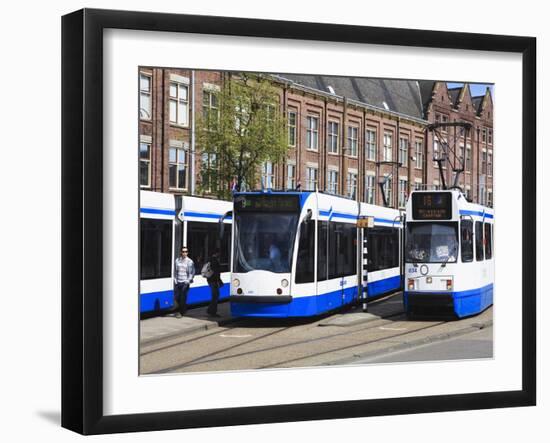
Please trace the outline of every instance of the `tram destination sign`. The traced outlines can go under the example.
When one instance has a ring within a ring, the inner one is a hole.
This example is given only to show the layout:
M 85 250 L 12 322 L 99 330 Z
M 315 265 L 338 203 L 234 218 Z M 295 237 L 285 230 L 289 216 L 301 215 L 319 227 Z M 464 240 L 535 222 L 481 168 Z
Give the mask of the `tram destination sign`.
M 421 192 L 412 194 L 412 209 L 413 219 L 418 220 L 448 220 L 452 219 L 452 194 L 449 192 Z
M 298 212 L 300 208 L 298 195 L 272 195 L 240 195 L 235 198 L 234 203 L 234 210 L 242 212 Z

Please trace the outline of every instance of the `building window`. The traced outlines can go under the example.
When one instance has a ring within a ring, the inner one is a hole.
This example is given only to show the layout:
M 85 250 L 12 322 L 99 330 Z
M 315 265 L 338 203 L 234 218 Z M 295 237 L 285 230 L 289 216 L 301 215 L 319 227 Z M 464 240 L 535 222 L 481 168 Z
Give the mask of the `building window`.
M 151 144 L 149 143 L 140 142 L 139 165 L 140 163 L 140 187 L 151 187 L 150 179 L 151 181 Z
M 402 167 L 407 167 L 408 161 L 408 139 L 403 137 L 400 137 L 399 150 L 399 158 L 398 160 Z
M 423 141 L 421 140 L 416 140 L 415 145 L 415 168 L 420 170 L 423 169 L 423 164 L 424 160 L 423 155 Z
M 339 122 L 329 121 L 328 124 L 328 152 L 330 153 L 337 154 L 339 150 Z
M 385 194 L 387 204 L 391 207 L 393 206 L 392 191 L 393 186 L 392 185 L 392 180 L 391 176 L 385 176 L 383 188 L 384 190 L 384 196 Z
M 328 171 L 327 178 L 327 191 L 331 193 L 336 194 L 338 193 L 338 171 L 329 169 Z
M 365 136 L 366 158 L 367 160 L 376 161 L 376 131 L 374 130 L 367 129 L 366 132 Z
M 482 160 L 481 169 L 482 174 L 487 174 L 487 153 L 484 149 L 482 152 Z
M 488 154 L 487 167 L 487 174 L 490 176 L 494 175 L 493 174 L 493 155 L 491 151 L 490 150 Z
M 289 146 L 294 147 L 296 146 L 297 124 L 297 113 L 294 111 L 289 111 L 288 114 L 288 142 Z
M 318 117 L 308 116 L 307 119 L 307 141 L 306 148 L 312 150 L 318 150 L 318 129 L 319 121 Z
M 398 205 L 400 208 L 404 208 L 406 204 L 407 194 L 407 180 L 400 179 L 399 182 L 399 200 Z
M 435 160 L 440 158 L 439 141 L 434 139 L 433 144 L 433 160 L 434 158 L 433 166 L 436 167 L 437 167 L 437 163 Z
M 356 199 L 357 195 L 357 173 L 349 172 L 348 171 L 347 178 L 347 196 L 352 199 Z
M 347 134 L 348 155 L 355 157 L 357 157 L 358 149 L 358 127 L 348 126 Z
M 482 142 L 484 142 L 485 143 L 487 139 L 487 130 L 488 129 L 484 128 L 482 130 Z
M 472 201 L 472 196 L 471 189 L 472 188 L 468 187 L 466 189 L 466 197 L 467 201 Z
M 493 132 L 490 128 L 488 131 L 488 143 L 491 144 L 493 143 Z
M 188 154 L 186 149 L 181 148 L 169 147 L 169 184 L 170 188 L 183 190 L 187 189 L 187 180 Z
M 189 105 L 188 100 L 188 87 L 187 85 L 175 82 L 170 82 L 169 95 L 170 95 L 169 108 L 170 122 L 182 126 L 187 126 L 188 124 Z
M 213 91 L 203 91 L 203 117 L 208 128 L 215 128 L 219 122 L 220 113 L 219 112 L 218 94 Z
M 274 172 L 273 163 L 269 161 L 267 161 L 262 164 L 262 172 L 261 177 L 262 183 L 264 188 L 269 189 L 273 188 L 274 186 Z
M 202 165 L 201 169 L 202 185 L 204 191 L 208 192 L 212 192 L 213 190 L 217 190 L 217 185 L 216 181 L 217 173 L 217 157 L 216 153 L 202 153 Z
M 373 175 L 366 175 L 365 178 L 365 202 L 371 204 L 375 204 L 375 176 Z
M 145 119 L 150 121 L 152 113 L 151 88 L 151 76 L 143 74 L 140 74 L 140 119 Z
M 292 190 L 296 189 L 296 166 L 293 164 L 287 164 L 287 189 L 291 189 Z
M 466 150 L 465 169 L 467 171 L 471 171 L 472 167 L 472 151 L 471 146 L 472 145 L 468 144 L 466 146 Z
M 487 195 L 487 206 L 489 207 L 493 207 L 493 194 L 492 190 L 488 190 Z
M 318 177 L 318 169 L 315 167 L 307 167 L 306 170 L 306 190 L 308 190 L 313 191 L 317 189 Z
M 386 132 L 384 134 L 384 146 L 383 157 L 383 161 L 392 161 L 392 133 Z

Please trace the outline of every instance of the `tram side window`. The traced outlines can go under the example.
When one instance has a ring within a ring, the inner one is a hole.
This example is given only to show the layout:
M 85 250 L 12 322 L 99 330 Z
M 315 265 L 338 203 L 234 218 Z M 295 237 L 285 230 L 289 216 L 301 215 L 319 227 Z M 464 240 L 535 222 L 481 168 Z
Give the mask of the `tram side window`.
M 172 265 L 172 220 L 140 219 L 140 277 L 142 280 L 159 278 L 170 278 Z
M 484 241 L 485 247 L 485 258 L 487 259 L 491 259 L 492 257 L 492 225 L 488 223 L 485 223 L 484 225 L 485 243 Z
M 313 220 L 303 221 L 300 227 L 300 232 L 296 272 L 296 283 L 309 283 L 314 281 L 314 274 L 315 232 L 315 224 Z
M 371 272 L 391 268 L 399 267 L 399 236 L 398 229 L 381 227 L 376 227 L 367 229 L 367 241 L 368 259 L 367 270 Z
M 483 223 L 481 222 L 475 222 L 475 234 L 476 256 L 476 261 L 480 261 L 484 260 L 484 256 L 483 233 Z
M 343 241 L 341 242 L 342 252 L 342 256 L 344 257 L 343 264 L 342 276 L 348 276 L 356 274 L 357 270 L 357 229 L 355 225 L 349 224 L 343 224 L 342 228 L 344 233 L 343 237 Z
M 317 281 L 325 281 L 327 278 L 327 264 L 328 230 L 328 222 L 324 221 L 318 221 L 318 262 Z
M 461 254 L 462 262 L 473 262 L 473 222 L 470 220 L 461 220 Z
M 220 243 L 219 232 L 219 227 L 218 223 L 193 222 L 187 222 L 187 241 L 184 246 L 188 247 L 190 257 L 194 262 L 196 274 L 199 274 L 205 262 L 212 254 L 216 247 L 220 247 L 220 262 L 221 272 L 229 272 L 229 267 L 231 226 L 228 224 L 224 224 L 224 233 L 223 238 Z

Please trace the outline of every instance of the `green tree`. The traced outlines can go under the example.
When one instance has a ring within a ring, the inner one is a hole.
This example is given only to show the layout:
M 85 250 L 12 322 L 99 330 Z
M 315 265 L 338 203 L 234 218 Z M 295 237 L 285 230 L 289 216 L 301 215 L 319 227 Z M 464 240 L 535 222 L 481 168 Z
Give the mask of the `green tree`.
M 267 78 L 257 75 L 242 73 L 224 75 L 219 93 L 208 92 L 203 97 L 203 111 L 197 121 L 197 139 L 202 155 L 203 165 L 201 169 L 202 181 L 202 190 L 211 192 L 221 198 L 228 198 L 230 194 L 230 183 L 236 178 L 238 189 L 242 189 L 244 184 L 253 189 L 258 181 L 258 175 L 261 164 L 267 161 L 277 163 L 283 159 L 287 150 L 286 125 L 279 101 L 278 91 Z

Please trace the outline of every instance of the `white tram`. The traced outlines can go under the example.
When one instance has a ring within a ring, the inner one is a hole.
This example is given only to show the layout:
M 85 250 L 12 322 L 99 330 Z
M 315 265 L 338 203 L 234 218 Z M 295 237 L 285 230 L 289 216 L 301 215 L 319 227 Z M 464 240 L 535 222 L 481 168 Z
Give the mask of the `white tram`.
M 413 191 L 408 201 L 406 211 L 406 227 L 404 304 L 407 314 L 430 314 L 447 310 L 460 317 L 476 314 L 488 308 L 493 302 L 494 268 L 493 237 L 494 213 L 492 209 L 477 204 L 469 203 L 460 191 L 454 189 L 439 191 Z
M 140 312 L 163 311 L 174 307 L 173 283 L 174 273 L 174 262 L 178 255 L 182 246 L 188 246 L 189 256 L 195 263 L 196 275 L 188 293 L 187 301 L 188 305 L 208 302 L 211 296 L 209 287 L 205 278 L 199 274 L 204 262 L 217 246 L 221 248 L 220 262 L 222 269 L 221 277 L 225 284 L 220 290 L 220 301 L 229 297 L 229 271 L 231 232 L 231 218 L 221 218 L 233 207 L 231 202 L 195 197 L 182 196 L 140 190 Z M 223 222 L 224 236 L 220 239 L 220 222 Z
M 238 317 L 300 317 L 317 315 L 363 299 L 395 291 L 402 287 L 401 256 L 401 224 L 399 211 L 362 203 L 334 195 L 316 192 L 289 192 L 264 191 L 239 193 L 234 195 L 231 291 L 230 299 L 232 315 Z M 358 219 L 364 219 L 366 228 L 358 228 Z

